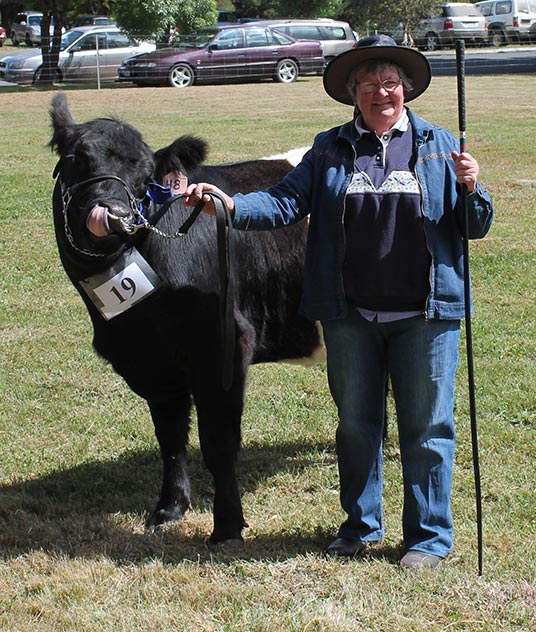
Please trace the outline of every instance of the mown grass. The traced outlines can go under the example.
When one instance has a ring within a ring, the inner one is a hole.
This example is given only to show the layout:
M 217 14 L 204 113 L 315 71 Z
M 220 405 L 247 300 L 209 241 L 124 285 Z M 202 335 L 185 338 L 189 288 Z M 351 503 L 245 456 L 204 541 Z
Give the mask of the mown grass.
M 334 439 L 336 416 L 326 386 L 324 369 L 267 364 L 252 368 L 243 425 L 243 449 L 239 469 L 248 527 L 243 546 L 208 547 L 204 541 L 211 528 L 211 480 L 204 469 L 193 427 L 190 455 L 194 505 L 186 520 L 153 536 L 144 531 L 144 517 L 156 501 L 160 479 L 160 461 L 147 408 L 91 350 L 91 331 L 84 308 L 59 265 L 51 223 L 50 200 L 55 159 L 46 147 L 50 134 L 48 108 L 52 92 L 32 89 L 10 90 L 2 94 L 1 225 L 0 524 L 0 629 L 52 631 L 166 630 L 225 632 L 377 632 L 468 630 L 525 632 L 536 629 L 536 478 L 534 472 L 536 409 L 535 253 L 536 159 L 530 134 L 536 121 L 536 89 L 532 76 L 467 78 L 469 149 L 480 159 L 483 180 L 494 195 L 496 219 L 488 239 L 471 244 L 471 264 L 477 310 L 473 326 L 484 514 L 484 575 L 477 578 L 474 497 L 465 360 L 460 363 L 456 405 L 459 438 L 453 496 L 456 536 L 454 553 L 439 572 L 404 573 L 397 565 L 400 540 L 401 484 L 395 429 L 386 445 L 385 501 L 387 536 L 362 562 L 344 563 L 324 558 L 321 552 L 341 521 Z M 119 88 L 101 90 L 67 90 L 75 120 L 114 113 L 136 125 L 155 149 L 188 132 L 209 140 L 211 163 L 273 154 L 311 143 L 314 133 L 347 120 L 350 111 L 326 97 L 316 77 L 286 87 L 269 83 L 202 87 L 187 90 Z M 413 107 L 417 113 L 456 131 L 457 122 L 455 78 L 438 78 Z

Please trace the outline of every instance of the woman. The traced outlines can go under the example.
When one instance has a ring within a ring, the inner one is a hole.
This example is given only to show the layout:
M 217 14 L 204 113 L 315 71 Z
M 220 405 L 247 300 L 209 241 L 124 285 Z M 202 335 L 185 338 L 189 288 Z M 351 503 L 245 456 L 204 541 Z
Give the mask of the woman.
M 311 216 L 301 309 L 308 318 L 322 321 L 327 351 L 328 380 L 339 417 L 336 440 L 339 467 L 341 504 L 347 516 L 326 553 L 353 558 L 363 554 L 366 544 L 379 541 L 384 533 L 382 509 L 382 440 L 385 380 L 389 376 L 396 406 L 404 484 L 402 567 L 436 567 L 450 553 L 454 539 L 450 503 L 455 441 L 454 414 L 454 379 L 458 359 L 460 322 L 464 315 L 462 228 L 462 198 L 466 187 L 470 238 L 483 238 L 491 225 L 493 210 L 490 196 L 478 181 L 479 165 L 469 153 L 459 154 L 453 134 L 416 116 L 405 104 L 426 91 L 432 77 L 428 60 L 416 50 L 397 46 L 391 38 L 381 35 L 361 39 L 356 48 L 337 57 L 327 66 L 323 84 L 329 96 L 354 108 L 354 120 L 319 134 L 300 164 L 278 184 L 267 191 L 229 197 L 209 183 L 191 184 L 186 193 L 187 204 L 193 205 L 203 196 L 207 212 L 215 212 L 208 191 L 219 191 L 232 211 L 234 226 L 246 230 L 273 229 Z

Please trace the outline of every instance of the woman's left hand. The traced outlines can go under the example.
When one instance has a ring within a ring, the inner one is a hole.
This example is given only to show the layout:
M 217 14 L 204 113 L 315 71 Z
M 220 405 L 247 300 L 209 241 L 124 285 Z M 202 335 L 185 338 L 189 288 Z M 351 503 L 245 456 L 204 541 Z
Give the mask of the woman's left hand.
M 475 158 L 470 154 L 466 152 L 460 153 L 452 150 L 452 157 L 454 161 L 454 170 L 457 178 L 457 182 L 461 184 L 465 184 L 469 192 L 473 192 L 477 182 L 479 171 L 479 165 Z

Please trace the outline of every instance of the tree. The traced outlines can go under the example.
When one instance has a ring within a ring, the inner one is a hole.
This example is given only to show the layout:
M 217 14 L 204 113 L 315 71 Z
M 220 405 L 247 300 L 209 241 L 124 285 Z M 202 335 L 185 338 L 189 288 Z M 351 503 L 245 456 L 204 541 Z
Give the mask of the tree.
M 306 4 L 301 0 L 235 0 L 234 5 L 235 11 L 239 17 L 262 17 L 266 18 L 295 17 L 324 17 L 337 18 L 341 10 L 344 0 L 312 0 Z
M 58 65 L 62 31 L 63 28 L 66 23 L 66 19 L 70 11 L 74 10 L 75 0 L 39 0 L 39 6 L 43 16 L 41 24 L 41 51 L 43 62 L 41 71 L 37 81 L 40 83 L 52 83 L 56 77 Z M 52 38 L 52 42 L 50 42 L 50 28 L 52 16 L 54 19 L 54 28 Z
M 113 12 L 117 22 L 124 30 L 134 37 L 145 39 L 152 37 L 160 38 L 168 33 L 170 27 L 175 27 L 183 34 L 199 28 L 216 24 L 217 20 L 216 0 L 138 0 L 134 3 L 129 0 L 113 0 Z
M 440 0 L 399 0 L 395 3 L 390 0 L 346 0 L 342 2 L 342 7 L 339 17 L 347 21 L 364 35 L 377 31 L 389 33 L 395 28 L 397 24 L 402 23 L 406 29 L 412 29 L 420 19 L 431 16 L 440 4 Z

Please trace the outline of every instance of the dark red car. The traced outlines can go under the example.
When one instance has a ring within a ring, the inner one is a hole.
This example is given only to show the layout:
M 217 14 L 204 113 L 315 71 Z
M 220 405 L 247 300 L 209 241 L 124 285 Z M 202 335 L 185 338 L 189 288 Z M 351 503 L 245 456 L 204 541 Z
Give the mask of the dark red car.
M 125 59 L 118 70 L 119 80 L 133 82 L 140 85 L 167 85 L 181 89 L 198 83 L 224 83 L 229 81 L 265 78 L 271 78 L 278 82 L 287 83 L 295 81 L 299 75 L 322 75 L 324 63 L 322 45 L 316 41 L 298 41 L 270 27 L 260 27 L 248 23 L 209 28 L 178 38 L 175 46 Z

